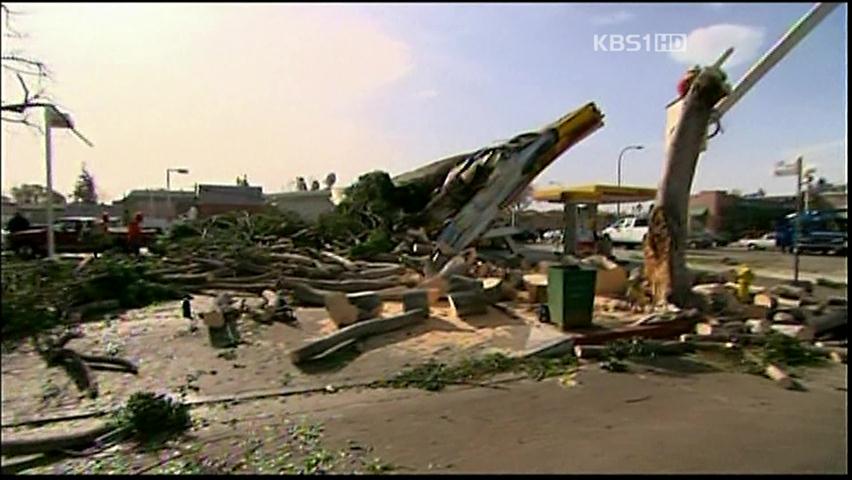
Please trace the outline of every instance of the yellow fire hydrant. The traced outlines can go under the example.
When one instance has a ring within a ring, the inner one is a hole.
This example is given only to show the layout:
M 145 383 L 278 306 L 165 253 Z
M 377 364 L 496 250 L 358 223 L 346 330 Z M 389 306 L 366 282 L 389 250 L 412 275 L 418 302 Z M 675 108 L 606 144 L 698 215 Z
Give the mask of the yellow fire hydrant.
M 750 286 L 754 280 L 755 276 L 751 269 L 745 265 L 741 265 L 737 270 L 736 276 L 737 282 L 737 296 L 740 301 L 744 303 L 750 303 L 751 298 L 750 295 Z

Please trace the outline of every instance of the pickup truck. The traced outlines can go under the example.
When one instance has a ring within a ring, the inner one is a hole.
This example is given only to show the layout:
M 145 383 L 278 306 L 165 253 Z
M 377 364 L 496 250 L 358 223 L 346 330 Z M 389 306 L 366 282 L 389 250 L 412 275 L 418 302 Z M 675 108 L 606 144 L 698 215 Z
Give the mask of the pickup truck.
M 54 222 L 54 235 L 55 249 L 57 253 L 86 253 L 97 252 L 114 247 L 121 248 L 126 244 L 127 228 L 114 226 L 108 228 L 110 242 L 106 245 L 97 245 L 89 239 L 98 237 L 90 237 L 84 234 L 85 230 L 92 230 L 99 227 L 99 219 L 92 217 L 64 217 Z M 22 257 L 47 256 L 47 226 L 36 226 L 29 229 L 8 234 L 6 239 L 8 248 Z M 147 246 L 154 242 L 156 235 L 155 229 L 142 228 L 142 245 Z
M 826 254 L 843 255 L 847 253 L 848 235 L 844 232 L 820 231 L 815 231 L 804 233 L 801 237 L 795 250 L 799 253 L 814 252 Z
M 623 246 L 628 248 L 636 246 L 640 246 L 643 244 L 648 232 L 648 219 L 645 217 L 627 217 L 619 220 L 602 231 L 603 238 L 608 239 L 613 246 Z

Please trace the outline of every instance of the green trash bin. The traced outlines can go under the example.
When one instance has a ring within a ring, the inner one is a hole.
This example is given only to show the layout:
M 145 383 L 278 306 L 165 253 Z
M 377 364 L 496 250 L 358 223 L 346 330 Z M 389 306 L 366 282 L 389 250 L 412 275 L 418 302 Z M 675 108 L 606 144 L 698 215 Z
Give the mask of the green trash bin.
M 550 266 L 548 273 L 548 283 L 547 290 L 550 321 L 564 329 L 591 327 L 593 315 L 596 277 L 597 270 L 588 268 L 568 265 Z

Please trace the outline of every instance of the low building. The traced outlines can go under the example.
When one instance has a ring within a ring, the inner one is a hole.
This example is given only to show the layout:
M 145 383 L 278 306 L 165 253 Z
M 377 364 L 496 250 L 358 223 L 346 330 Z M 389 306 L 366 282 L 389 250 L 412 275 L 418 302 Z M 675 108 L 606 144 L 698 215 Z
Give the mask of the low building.
M 165 228 L 179 216 L 189 210 L 195 200 L 195 192 L 158 189 L 145 189 L 143 190 L 133 190 L 123 198 L 114 202 L 110 210 L 111 215 L 121 218 L 126 222 L 130 217 L 138 212 L 143 214 L 143 223 L 146 227 Z
M 726 235 L 737 237 L 750 232 L 768 232 L 773 230 L 777 221 L 795 210 L 795 196 L 783 196 L 747 198 L 723 191 L 702 191 L 690 197 L 689 206 L 689 213 L 690 229 L 695 230 L 705 229 L 709 232 L 719 235 Z
M 197 205 L 199 217 L 205 217 L 234 211 L 259 212 L 265 208 L 266 202 L 261 187 L 225 185 L 207 185 L 198 185 L 197 192 Z
M 277 208 L 282 211 L 289 211 L 297 214 L 304 220 L 308 222 L 315 222 L 322 214 L 330 212 L 334 210 L 334 204 L 332 201 L 332 191 L 327 190 L 283 192 L 265 195 L 268 204 Z

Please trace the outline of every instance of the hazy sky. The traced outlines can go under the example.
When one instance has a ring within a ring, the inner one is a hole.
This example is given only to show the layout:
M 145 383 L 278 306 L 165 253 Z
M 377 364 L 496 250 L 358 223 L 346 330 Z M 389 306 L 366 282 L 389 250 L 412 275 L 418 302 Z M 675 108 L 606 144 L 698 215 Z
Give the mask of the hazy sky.
M 535 183 L 616 182 L 616 157 L 623 146 L 639 142 L 649 148 L 625 154 L 623 183 L 655 186 L 661 172 L 665 106 L 674 97 L 676 80 L 691 63 L 712 61 L 729 44 L 738 50 L 727 66 L 731 79 L 738 79 L 812 4 L 469 4 L 334 4 L 330 5 L 254 4 L 127 4 L 10 4 L 24 14 L 15 19 L 15 27 L 30 36 L 14 46 L 46 62 L 54 73 L 49 92 L 73 114 L 80 130 L 96 144 L 92 150 L 65 131 L 55 132 L 54 186 L 63 193 L 70 192 L 83 161 L 94 175 L 101 195 L 113 200 L 133 188 L 163 188 L 167 167 L 186 167 L 192 173 L 172 177 L 172 187 L 191 188 L 194 183 L 231 183 L 242 173 L 269 192 L 290 189 L 295 175 L 321 179 L 332 170 L 343 185 L 374 168 L 398 173 L 449 154 L 480 147 L 544 125 L 591 100 L 605 113 L 606 126 L 554 162 Z M 771 193 L 791 193 L 794 179 L 771 177 L 772 164 L 802 154 L 833 182 L 846 180 L 847 5 L 838 8 L 723 119 L 724 133 L 713 140 L 699 164 L 693 190 L 738 188 L 746 192 L 762 187 Z M 44 183 L 43 139 L 22 126 L 3 125 L 2 190 L 23 182 Z M 687 53 L 594 51 L 594 34 L 618 34 L 689 33 Z M 3 77 L 3 99 L 15 99 L 17 82 Z

